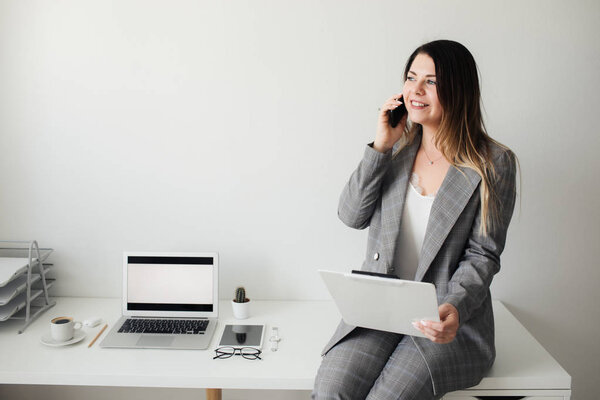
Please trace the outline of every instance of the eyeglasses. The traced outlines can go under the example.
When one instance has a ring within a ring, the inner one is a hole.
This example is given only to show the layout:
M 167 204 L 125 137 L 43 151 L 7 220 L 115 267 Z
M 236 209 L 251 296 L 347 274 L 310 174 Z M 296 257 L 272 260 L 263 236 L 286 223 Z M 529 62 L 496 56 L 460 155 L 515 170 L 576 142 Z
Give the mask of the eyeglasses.
M 215 357 L 212 359 L 222 359 L 229 358 L 235 355 L 241 355 L 243 358 L 251 360 L 261 359 L 260 354 L 261 354 L 261 350 L 251 347 L 243 347 L 239 348 L 231 347 L 226 346 L 215 349 Z

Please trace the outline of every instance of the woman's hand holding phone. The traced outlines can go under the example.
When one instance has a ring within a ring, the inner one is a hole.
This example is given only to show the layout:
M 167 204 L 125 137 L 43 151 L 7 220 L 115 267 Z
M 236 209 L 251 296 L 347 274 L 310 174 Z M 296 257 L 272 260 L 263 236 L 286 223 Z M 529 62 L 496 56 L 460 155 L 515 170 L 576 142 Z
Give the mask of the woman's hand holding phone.
M 402 93 L 395 95 L 388 99 L 380 109 L 378 124 L 378 127 L 375 140 L 373 144 L 373 148 L 378 151 L 384 153 L 391 149 L 396 142 L 401 139 L 406 123 L 407 116 L 406 112 L 395 127 L 392 127 L 390 123 L 390 111 L 395 109 L 398 107 L 404 107 L 402 100 Z

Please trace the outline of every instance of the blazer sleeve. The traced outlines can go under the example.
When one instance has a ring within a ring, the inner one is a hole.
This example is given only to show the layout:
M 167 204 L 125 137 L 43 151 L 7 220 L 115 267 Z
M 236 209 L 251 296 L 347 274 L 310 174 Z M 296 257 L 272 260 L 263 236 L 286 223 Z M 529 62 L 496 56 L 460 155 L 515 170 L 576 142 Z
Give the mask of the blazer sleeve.
M 499 155 L 494 163 L 497 178 L 492 182 L 493 188 L 492 202 L 496 200 L 498 216 L 488 231 L 488 235 L 484 236 L 480 234 L 481 216 L 481 202 L 478 208 L 474 223 L 462 258 L 456 270 L 448 283 L 448 293 L 444 301 L 455 306 L 459 313 L 460 322 L 464 323 L 470 319 L 473 312 L 478 309 L 488 295 L 488 290 L 493 277 L 500 269 L 500 257 L 505 245 L 507 230 L 513 213 L 516 196 L 516 159 L 513 152 L 507 149 Z
M 392 150 L 385 153 L 381 153 L 372 148 L 372 143 L 366 146 L 363 158 L 345 186 L 340 197 L 338 209 L 338 215 L 341 221 L 348 226 L 357 229 L 363 229 L 369 226 L 371 217 L 373 213 L 381 193 L 381 188 L 384 177 L 392 158 Z

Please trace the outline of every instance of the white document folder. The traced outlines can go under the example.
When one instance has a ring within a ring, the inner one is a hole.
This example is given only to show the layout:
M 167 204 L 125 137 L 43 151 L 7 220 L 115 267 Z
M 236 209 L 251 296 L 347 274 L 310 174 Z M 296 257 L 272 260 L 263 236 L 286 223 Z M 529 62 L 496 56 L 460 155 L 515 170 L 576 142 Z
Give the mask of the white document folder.
M 414 336 L 425 337 L 421 332 L 412 326 L 412 322 L 422 320 L 439 321 L 438 307 L 435 286 L 430 283 L 418 282 L 385 277 L 371 276 L 353 273 L 345 273 L 322 270 L 318 270 L 340 312 L 345 323 L 356 326 Z

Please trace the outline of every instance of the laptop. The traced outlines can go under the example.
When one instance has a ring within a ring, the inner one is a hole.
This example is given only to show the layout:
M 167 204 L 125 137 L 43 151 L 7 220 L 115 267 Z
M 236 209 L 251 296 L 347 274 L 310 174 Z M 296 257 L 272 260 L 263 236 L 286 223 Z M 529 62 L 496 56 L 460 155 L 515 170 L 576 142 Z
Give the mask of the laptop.
M 122 315 L 99 346 L 105 348 L 148 348 L 171 349 L 207 349 L 217 326 L 218 308 L 218 253 L 155 253 L 125 252 L 123 256 L 123 280 Z
M 348 273 L 318 270 L 328 289 L 344 321 L 350 325 L 415 336 L 426 337 L 418 330 L 412 326 L 412 322 L 423 320 L 439 321 L 437 297 L 434 284 L 429 283 L 403 280 L 391 275 L 359 271 Z

